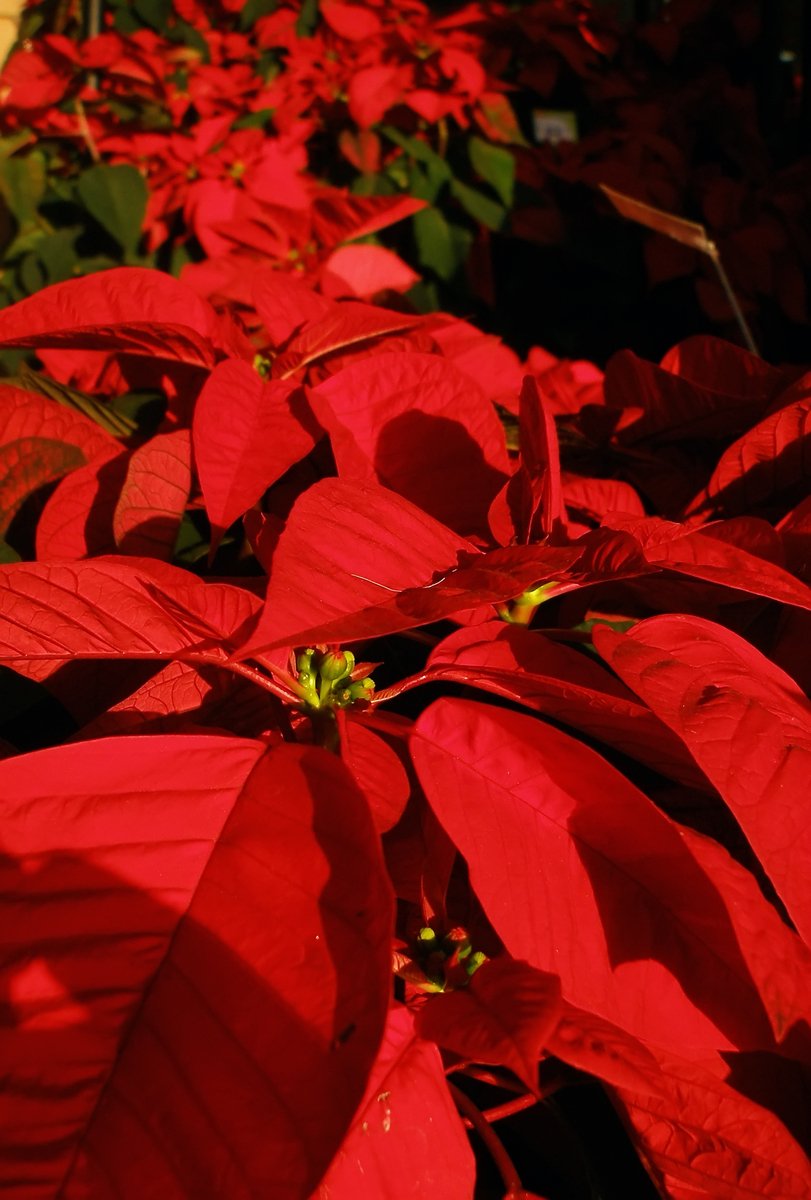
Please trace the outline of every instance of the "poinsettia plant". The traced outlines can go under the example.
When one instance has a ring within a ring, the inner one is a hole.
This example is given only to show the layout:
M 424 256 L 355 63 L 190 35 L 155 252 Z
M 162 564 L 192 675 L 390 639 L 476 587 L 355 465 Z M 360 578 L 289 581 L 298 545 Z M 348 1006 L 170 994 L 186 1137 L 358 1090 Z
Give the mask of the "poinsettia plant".
M 154 263 L 177 274 L 189 262 L 214 261 L 189 274 L 204 295 L 237 299 L 247 264 L 272 259 L 280 269 L 322 280 L 327 294 L 367 299 L 406 292 L 419 309 L 474 308 L 491 328 L 528 347 L 540 322 L 557 351 L 607 358 L 633 324 L 636 346 L 666 346 L 661 327 L 734 332 L 733 313 L 708 261 L 685 246 L 617 224 L 598 190 L 602 183 L 707 226 L 757 338 L 780 358 L 803 359 L 808 279 L 808 161 L 802 130 L 799 84 L 789 73 L 790 52 L 766 64 L 758 5 L 720 0 L 673 0 L 656 17 L 624 26 L 588 0 L 429 6 L 419 0 L 201 4 L 192 0 L 110 1 L 99 32 L 87 38 L 78 3 L 29 3 L 21 41 L 0 76 L 0 241 L 6 266 L 0 285 L 0 302 L 8 303 L 51 283 L 114 264 Z M 409 223 L 334 218 L 347 190 L 384 209 L 404 193 L 423 202 Z
M 2 381 L 0 651 L 6 693 L 2 762 L 4 1139 L 0 1178 L 8 1196 L 317 1197 L 598 1195 L 811 1196 L 807 1107 L 811 973 L 807 778 L 811 736 L 805 658 L 811 607 L 807 446 L 811 380 L 710 337 L 686 340 L 657 365 L 621 351 L 603 372 L 535 350 L 526 361 L 467 322 L 328 295 L 271 267 L 255 272 L 236 312 L 162 273 L 132 266 L 56 285 L 0 313 L 0 346 L 27 354 L 18 376 Z

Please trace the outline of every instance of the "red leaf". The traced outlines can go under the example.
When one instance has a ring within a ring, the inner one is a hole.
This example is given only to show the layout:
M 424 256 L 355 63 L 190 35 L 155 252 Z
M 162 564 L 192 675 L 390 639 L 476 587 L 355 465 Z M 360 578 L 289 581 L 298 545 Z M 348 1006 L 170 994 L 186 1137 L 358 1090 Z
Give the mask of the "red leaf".
M 338 760 L 318 749 L 283 746 L 264 755 L 258 743 L 217 737 L 161 737 L 93 742 L 19 757 L 1 763 L 6 904 L 13 915 L 3 962 L 8 1013 L 3 1052 L 6 1080 L 3 1127 L 15 1149 L 0 1162 L 7 1187 L 52 1194 L 186 1197 L 218 1191 L 227 1196 L 308 1197 L 337 1149 L 360 1099 L 383 1032 L 389 992 L 391 895 L 365 804 Z
M 806 490 L 811 474 L 811 397 L 806 395 L 767 417 L 726 450 L 720 459 L 706 487 L 687 508 L 687 514 L 710 511 L 724 514 L 750 512 L 759 505 L 787 491 L 792 496 L 800 487 Z
M 59 479 L 67 473 L 83 465 L 86 460 L 79 449 L 66 443 L 40 438 L 22 438 L 0 448 L 0 538 L 5 535 L 14 517 L 29 495 L 45 485 Z
M 321 191 L 314 197 L 312 211 L 313 231 L 319 242 L 327 247 L 352 239 L 360 238 L 379 231 L 403 220 L 426 207 L 426 202 L 413 196 L 358 196 L 332 188 Z M 350 94 L 354 84 L 350 83 Z
M 292 276 L 269 268 L 257 272 L 252 287 L 253 305 L 265 328 L 273 346 L 279 346 L 304 324 L 318 321 L 333 312 L 333 303 L 313 291 L 311 287 Z
M 754 1200 L 761 1197 L 803 1200 L 811 1195 L 811 1163 L 780 1121 L 769 1110 L 751 1102 L 704 1068 L 658 1051 L 662 1089 L 658 1095 L 641 1095 L 621 1089 L 615 1094 L 642 1157 L 664 1196 L 680 1200 L 687 1194 L 679 1185 L 695 1187 L 714 1200 Z
M 169 561 L 172 556 L 181 520 L 188 501 L 191 485 L 191 444 L 189 431 L 184 429 L 155 436 L 134 452 L 128 464 L 127 473 L 113 516 L 113 531 L 118 548 L 123 553 Z
M 97 455 L 119 444 L 88 418 L 43 396 L 3 383 L 0 388 L 0 536 L 4 535 L 20 506 L 32 492 L 82 466 Z
M 196 668 L 189 663 L 171 662 L 135 691 L 84 726 L 77 737 L 83 739 L 127 734 L 170 733 L 186 727 L 191 722 L 201 727 L 218 726 L 234 734 L 251 737 L 266 733 L 275 722 L 275 709 L 268 694 L 251 682 L 212 666 Z
M 667 352 L 661 361 L 661 368 L 700 387 L 727 395 L 767 403 L 787 384 L 786 373 L 769 365 L 756 355 L 720 338 L 706 335 L 695 335 L 684 340 Z
M 340 350 L 391 333 L 412 328 L 420 323 L 420 317 L 395 312 L 354 301 L 345 301 L 332 304 L 328 312 L 304 326 L 294 337 L 286 349 L 274 362 L 273 375 L 280 379 L 288 378 L 308 365 Z
M 228 360 L 216 366 L 197 399 L 192 427 L 195 459 L 206 508 L 212 524 L 215 546 L 226 529 L 261 497 L 265 490 L 311 449 L 315 440 L 311 431 L 312 419 L 305 423 L 297 417 L 292 399 L 296 385 L 281 381 L 264 381 L 249 364 L 236 360 Z M 298 413 L 306 419 L 308 415 L 302 399 Z
M 329 479 L 314 484 L 296 501 L 273 553 L 264 611 L 251 639 L 238 653 L 244 658 L 272 648 L 328 642 L 343 642 L 396 632 L 516 596 L 533 584 L 559 578 L 579 556 L 578 547 L 510 547 L 483 554 L 409 502 L 377 485 Z
M 657 442 L 701 438 L 728 439 L 730 433 L 742 430 L 762 413 L 764 406 L 763 394 L 734 391 L 718 390 L 694 382 L 639 358 L 631 350 L 622 350 L 613 356 L 607 365 L 605 379 L 605 398 L 608 405 L 615 408 L 635 407 L 641 410 L 640 415 L 623 428 L 619 436 L 620 442 L 633 444 L 653 439 Z
M 524 379 L 519 402 L 520 448 L 521 463 L 540 505 L 539 531 L 544 535 L 558 533 L 565 516 L 561 484 L 560 461 L 557 433 L 552 413 L 543 396 L 534 377 L 528 374 Z M 527 532 L 532 527 L 534 514 L 530 513 L 526 522 Z
M 428 677 L 464 683 L 517 702 L 593 736 L 670 777 L 699 788 L 705 782 L 677 738 L 643 706 L 636 702 L 632 693 L 587 655 L 541 634 L 498 621 L 459 630 L 448 636 L 432 651 L 427 664 Z
M 45 504 L 36 528 L 36 554 L 39 561 L 74 560 L 116 552 L 113 525 L 113 514 L 125 479 L 130 457 L 127 451 L 113 447 L 72 472 L 59 483 Z
M 311 393 L 317 417 L 329 432 L 340 476 L 373 479 L 422 507 L 425 511 L 465 535 L 486 531 L 489 504 L 505 480 L 508 465 L 503 430 L 490 402 L 451 363 L 438 356 L 413 352 L 381 353 L 348 366 L 320 384 Z
M 781 567 L 726 540 L 726 536 L 735 535 L 735 529 L 725 530 L 723 526 L 710 526 L 697 530 L 686 530 L 684 526 L 654 518 L 627 518 L 621 514 L 612 514 L 605 518 L 605 527 L 617 528 L 635 537 L 642 545 L 646 561 L 651 565 L 670 570 L 686 576 L 752 595 L 760 596 L 805 609 L 811 608 L 811 589 Z
M 502 957 L 485 963 L 477 970 L 466 987 L 429 998 L 418 1014 L 416 1028 L 420 1036 L 433 1041 L 463 1058 L 509 1068 L 535 1093 L 538 1089 L 538 1061 L 561 1015 L 560 981 L 557 976 L 537 970 L 525 962 Z
M 807 820 L 808 780 L 811 769 L 811 713 L 808 702 L 793 680 L 761 655 L 752 645 L 724 628 L 694 616 L 660 616 L 639 623 L 628 635 L 620 636 L 605 628 L 594 630 L 594 645 L 619 675 L 682 740 L 735 815 L 803 937 L 811 941 L 811 893 L 807 885 L 811 855 L 811 828 Z
M 403 589 L 429 583 L 433 574 L 455 563 L 459 550 L 474 548 L 407 501 L 378 486 L 328 478 L 312 486 L 295 502 L 273 555 L 264 612 L 246 654 L 268 645 L 299 644 L 307 639 L 307 632 L 378 605 L 385 606 Z M 367 636 L 365 618 L 358 633 L 350 622 L 344 635 L 318 640 L 339 640 Z M 391 629 L 408 627 L 411 622 L 395 612 Z
M 137 561 L 110 557 L 60 564 L 18 563 L 0 566 L 0 659 L 29 674 L 32 661 L 51 667 L 61 661 L 82 658 L 200 659 L 222 662 L 231 646 L 237 646 L 260 604 L 251 593 L 234 585 L 205 583 L 190 573 L 152 560 Z
M 440 700 L 418 719 L 412 750 L 421 783 L 432 808 L 468 863 L 472 886 L 509 953 L 560 975 L 565 1000 L 616 1023 L 635 1036 L 679 1049 L 769 1047 L 774 1041 L 750 960 L 759 958 L 751 940 L 761 935 L 750 910 L 737 912 L 738 890 L 731 893 L 704 870 L 679 829 L 623 777 L 587 747 L 538 720 L 468 702 Z M 761 921 L 775 916 L 761 896 Z M 770 996 L 772 1013 L 780 1009 Z
M 659 1064 L 647 1046 L 616 1026 L 592 1013 L 563 1002 L 561 1017 L 546 1041 L 547 1053 L 606 1082 L 647 1094 L 660 1092 Z
M 35 348 L 52 347 L 117 351 L 179 361 L 207 367 L 215 361 L 211 341 L 217 325 L 214 310 L 188 287 L 166 274 L 148 269 L 123 267 L 54 285 L 0 312 L 0 345 Z
M 350 711 L 343 728 L 340 747 L 341 757 L 352 773 L 358 786 L 367 798 L 376 828 L 382 833 L 392 828 L 402 815 L 410 795 L 411 787 L 406 771 L 396 752 L 379 736 Z
M 383 291 L 405 292 L 421 278 L 395 253 L 381 246 L 364 244 L 341 246 L 329 256 L 322 269 L 321 286 L 324 294 L 332 298 L 349 297 L 368 299 Z
M 365 1095 L 344 1142 L 312 1200 L 401 1200 L 407 1194 L 441 1197 L 445 1200 L 472 1200 L 475 1181 L 475 1164 L 468 1140 L 449 1093 L 437 1048 L 416 1036 L 412 1014 L 403 1006 L 394 1005 L 390 1012 L 383 1043 L 371 1073 Z

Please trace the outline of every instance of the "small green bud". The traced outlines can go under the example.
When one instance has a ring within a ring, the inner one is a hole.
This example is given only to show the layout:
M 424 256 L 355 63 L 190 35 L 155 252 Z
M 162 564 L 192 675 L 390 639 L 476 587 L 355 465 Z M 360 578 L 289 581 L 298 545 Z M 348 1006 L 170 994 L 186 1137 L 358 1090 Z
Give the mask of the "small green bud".
M 424 927 L 419 930 L 417 940 L 421 951 L 432 949 L 437 941 L 437 936 L 434 930 L 429 927 Z
M 472 976 L 487 960 L 487 956 L 482 951 L 478 951 L 471 953 L 464 965 L 468 976 Z
M 332 682 L 337 682 L 350 674 L 355 664 L 355 658 L 351 651 L 337 651 L 324 654 L 319 665 L 319 672 L 322 679 Z
M 299 672 L 308 672 L 312 670 L 312 660 L 316 650 L 309 648 L 297 656 L 296 665 Z
M 347 690 L 349 695 L 350 700 L 365 699 L 369 699 L 375 687 L 374 681 L 369 676 L 362 680 L 352 683 Z

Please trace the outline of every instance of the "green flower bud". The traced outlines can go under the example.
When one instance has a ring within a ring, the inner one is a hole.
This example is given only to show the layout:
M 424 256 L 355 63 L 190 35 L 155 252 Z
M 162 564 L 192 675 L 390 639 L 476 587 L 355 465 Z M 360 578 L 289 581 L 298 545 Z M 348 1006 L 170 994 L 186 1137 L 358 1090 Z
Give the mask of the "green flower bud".
M 350 674 L 355 664 L 355 658 L 351 651 L 337 651 L 324 654 L 319 665 L 319 672 L 322 679 L 332 682 L 337 682 Z
M 312 670 L 312 660 L 316 650 L 309 648 L 297 656 L 296 663 L 298 672 L 308 672 Z
M 352 683 L 347 690 L 349 695 L 350 700 L 365 699 L 369 699 L 375 687 L 374 681 L 369 676 L 362 680 Z
M 465 968 L 468 976 L 472 976 L 487 960 L 487 956 L 482 951 L 478 951 L 471 954 L 465 963 Z

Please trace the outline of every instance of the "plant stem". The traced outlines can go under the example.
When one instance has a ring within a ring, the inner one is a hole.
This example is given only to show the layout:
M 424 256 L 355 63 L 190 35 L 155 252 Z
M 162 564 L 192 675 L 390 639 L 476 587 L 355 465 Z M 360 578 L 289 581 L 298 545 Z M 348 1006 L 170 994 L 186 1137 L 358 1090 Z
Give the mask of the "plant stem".
M 470 1122 L 489 1152 L 500 1174 L 507 1193 L 521 1193 L 523 1185 L 514 1164 L 507 1153 L 502 1143 L 478 1108 L 466 1094 L 448 1080 L 448 1086 L 455 1103 L 460 1112 L 469 1118 Z

